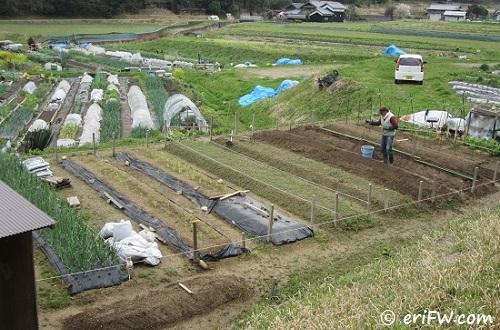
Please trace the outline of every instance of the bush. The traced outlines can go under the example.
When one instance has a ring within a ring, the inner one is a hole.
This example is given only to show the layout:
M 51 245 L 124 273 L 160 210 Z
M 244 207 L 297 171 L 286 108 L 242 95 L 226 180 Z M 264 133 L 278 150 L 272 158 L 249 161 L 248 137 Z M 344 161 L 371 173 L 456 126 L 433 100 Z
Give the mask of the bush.
M 489 65 L 487 64 L 482 64 L 479 68 L 483 71 L 488 72 L 490 69 Z

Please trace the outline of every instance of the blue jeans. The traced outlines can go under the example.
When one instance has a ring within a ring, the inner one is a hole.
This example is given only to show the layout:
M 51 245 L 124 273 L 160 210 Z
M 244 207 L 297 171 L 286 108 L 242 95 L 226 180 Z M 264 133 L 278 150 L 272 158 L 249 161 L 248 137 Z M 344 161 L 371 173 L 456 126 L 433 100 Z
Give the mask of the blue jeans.
M 393 155 L 393 149 L 394 136 L 382 136 L 381 146 L 381 150 L 384 158 L 384 163 L 390 163 L 392 164 L 394 160 Z

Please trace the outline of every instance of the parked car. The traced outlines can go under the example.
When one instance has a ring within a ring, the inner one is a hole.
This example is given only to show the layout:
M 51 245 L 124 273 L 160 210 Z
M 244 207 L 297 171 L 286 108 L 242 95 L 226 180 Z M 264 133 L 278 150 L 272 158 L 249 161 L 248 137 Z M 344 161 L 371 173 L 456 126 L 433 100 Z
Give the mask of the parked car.
M 395 76 L 395 83 L 397 84 L 403 81 L 415 81 L 419 83 L 419 84 L 423 84 L 424 76 L 424 64 L 427 63 L 423 59 L 421 55 L 415 54 L 406 54 L 404 55 L 400 55 L 396 61 Z

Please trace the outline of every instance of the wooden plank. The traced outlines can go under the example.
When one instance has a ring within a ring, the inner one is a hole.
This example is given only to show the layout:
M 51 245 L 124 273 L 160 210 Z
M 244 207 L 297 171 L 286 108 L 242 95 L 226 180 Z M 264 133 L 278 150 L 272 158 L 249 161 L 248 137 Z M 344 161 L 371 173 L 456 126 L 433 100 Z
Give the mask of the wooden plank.
M 110 195 L 106 192 L 104 192 L 105 197 L 109 198 L 108 199 L 107 202 L 109 203 L 113 203 L 117 208 L 121 210 L 122 209 L 124 208 L 123 205 L 122 205 L 117 201 Z
M 193 292 L 183 284 L 180 282 L 178 282 L 178 285 L 184 290 L 188 293 L 191 294 L 193 294 Z
M 221 200 L 222 200 L 238 195 L 242 194 L 243 193 L 247 193 L 250 191 L 248 190 L 241 190 L 243 191 L 238 191 L 230 193 L 218 195 L 210 197 L 208 198 L 212 200 L 214 199 Z

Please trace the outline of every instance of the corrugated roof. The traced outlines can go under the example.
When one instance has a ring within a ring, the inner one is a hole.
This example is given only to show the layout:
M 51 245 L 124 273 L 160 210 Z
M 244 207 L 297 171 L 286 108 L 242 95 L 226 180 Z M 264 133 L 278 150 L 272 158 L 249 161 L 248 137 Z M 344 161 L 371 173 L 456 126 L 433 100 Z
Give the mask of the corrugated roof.
M 459 10 L 461 9 L 461 5 L 457 4 L 445 4 L 433 3 L 426 9 L 429 10 L 435 10 L 444 11 L 448 10 L 453 11 Z
M 55 224 L 55 221 L 32 204 L 4 183 L 5 182 L 0 181 L 0 239 L 6 237 L 47 227 Z

